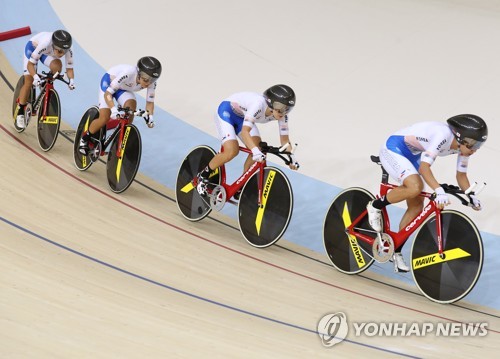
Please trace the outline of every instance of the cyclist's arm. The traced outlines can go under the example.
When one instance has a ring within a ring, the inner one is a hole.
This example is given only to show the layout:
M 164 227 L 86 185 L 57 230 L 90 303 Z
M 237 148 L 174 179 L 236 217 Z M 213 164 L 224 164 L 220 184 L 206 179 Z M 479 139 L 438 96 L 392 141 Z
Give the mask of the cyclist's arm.
M 254 147 L 258 146 L 258 144 L 255 144 L 250 133 L 251 127 L 246 124 L 244 124 L 240 133 L 240 136 L 243 142 L 248 149 L 252 149 Z
M 284 146 L 286 144 L 290 144 L 291 146 L 291 143 L 288 135 L 280 135 L 280 138 L 281 146 Z M 289 151 L 292 149 L 290 145 L 290 148 L 286 149 Z
M 30 60 L 27 65 L 27 69 L 29 73 L 32 77 L 36 74 L 36 69 L 35 64 L 33 64 Z
M 427 162 L 422 161 L 419 168 L 419 172 L 428 186 L 433 190 L 437 188 L 441 186 L 435 178 L 431 170 L 431 165 Z
M 154 102 L 147 101 L 146 104 L 146 109 L 150 115 L 153 115 L 154 113 Z
M 104 98 L 106 103 L 110 109 L 114 107 L 115 105 L 113 99 L 113 94 L 107 90 L 106 90 L 104 94 Z
M 69 79 L 74 79 L 74 73 L 73 66 L 74 68 L 73 50 L 71 47 L 66 53 L 65 55 L 66 71 L 67 74 Z
M 74 79 L 74 72 L 73 68 L 67 68 L 66 71 L 66 73 L 69 79 Z
M 466 190 L 470 187 L 470 182 L 469 180 L 466 172 L 457 171 L 456 174 L 456 179 L 458 184 L 461 189 L 465 191 Z

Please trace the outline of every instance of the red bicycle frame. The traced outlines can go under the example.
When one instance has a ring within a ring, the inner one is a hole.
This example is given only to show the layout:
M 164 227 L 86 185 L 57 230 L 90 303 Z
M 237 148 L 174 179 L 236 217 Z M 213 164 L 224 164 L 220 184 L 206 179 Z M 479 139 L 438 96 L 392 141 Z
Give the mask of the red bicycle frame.
M 384 232 L 392 238 L 395 248 L 400 247 L 411 235 L 428 217 L 434 213 L 436 214 L 436 227 L 438 250 L 439 255 L 442 256 L 443 251 L 442 240 L 441 211 L 432 199 L 426 204 L 420 213 L 409 222 L 404 228 L 397 232 L 391 231 L 390 228 L 390 221 L 386 206 L 382 210 L 384 221 Z M 367 216 L 367 210 L 365 210 L 355 219 L 347 229 L 347 233 L 351 236 L 358 238 L 371 245 L 376 239 L 356 231 L 356 227 L 361 220 Z M 381 183 L 380 188 L 380 196 L 377 196 L 378 198 L 387 194 L 389 190 L 399 187 L 389 183 Z M 425 192 L 420 192 L 419 197 L 431 198 L 432 194 Z
M 125 126 L 129 123 L 128 114 L 126 118 L 112 119 L 109 120 L 106 126 L 106 130 L 111 130 L 116 128 L 119 127 L 118 138 L 118 144 L 116 150 L 116 154 L 117 158 L 121 158 L 121 152 L 123 145 L 123 139 L 124 141 L 126 131 L 125 130 Z M 107 143 L 103 147 L 101 155 L 105 153 L 105 149 L 109 143 L 108 141 L 106 141 Z M 112 134 L 109 138 L 110 141 L 115 137 Z
M 45 119 L 47 115 L 48 109 L 49 97 L 52 89 L 54 88 L 53 81 L 49 80 L 47 80 L 45 87 L 45 93 L 43 105 L 42 110 L 42 118 Z M 35 115 L 38 113 L 34 113 Z
M 220 167 L 220 173 L 221 185 L 226 191 L 227 198 L 232 198 L 237 191 L 241 189 L 248 180 L 256 171 L 260 169 L 258 181 L 258 205 L 260 206 L 262 202 L 262 191 L 264 179 L 264 170 L 263 170 L 266 165 L 266 161 L 265 160 L 261 162 L 254 162 L 236 181 L 231 184 L 226 184 L 226 171 L 224 165 Z M 252 150 L 250 150 L 245 147 L 239 146 L 240 151 L 250 154 Z M 223 147 L 221 147 L 221 152 L 223 152 Z

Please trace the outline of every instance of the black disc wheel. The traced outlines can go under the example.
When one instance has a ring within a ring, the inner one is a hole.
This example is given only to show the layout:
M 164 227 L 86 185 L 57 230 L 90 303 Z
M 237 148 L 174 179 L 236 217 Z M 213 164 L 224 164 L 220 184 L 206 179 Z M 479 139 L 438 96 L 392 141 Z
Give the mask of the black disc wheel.
M 372 246 L 353 235 L 348 235 L 346 229 L 366 211 L 366 207 L 369 201 L 373 200 L 374 196 L 366 190 L 361 188 L 349 188 L 338 194 L 333 201 L 325 217 L 323 231 L 323 240 L 325 249 L 329 259 L 335 268 L 340 271 L 347 274 L 355 274 L 360 273 L 369 268 L 374 260 L 368 253 L 372 254 Z M 371 237 L 375 238 L 376 234 L 369 224 L 366 213 L 355 226 L 356 231 Z
M 189 153 L 184 159 L 180 166 L 177 177 L 176 184 L 176 203 L 182 215 L 187 219 L 191 221 L 198 221 L 206 217 L 211 211 L 210 202 L 208 196 L 201 196 L 193 185 L 193 180 L 201 170 L 205 168 L 216 153 L 211 147 L 202 145 L 194 148 Z M 209 179 L 211 184 L 220 185 L 220 179 L 219 170 L 215 170 L 211 175 Z
M 260 171 L 258 171 L 251 176 L 244 186 L 241 193 L 238 208 L 238 221 L 241 232 L 249 244 L 255 247 L 262 248 L 270 246 L 278 241 L 286 230 L 291 219 L 293 207 L 293 194 L 290 183 L 284 173 L 279 169 L 272 167 L 265 167 L 262 185 L 262 193 L 261 204 L 259 207 L 259 198 L 258 183 L 260 176 Z
M 120 144 L 120 133 L 115 137 L 110 148 L 106 165 L 108 184 L 111 190 L 116 193 L 122 193 L 131 185 L 136 175 L 139 168 L 141 158 L 142 146 L 139 130 L 133 124 L 125 125 L 122 142 Z
M 418 288 L 430 300 L 440 303 L 452 303 L 461 299 L 471 291 L 479 278 L 483 263 L 483 246 L 480 234 L 473 222 L 466 216 L 460 212 L 452 210 L 441 211 L 443 257 L 438 254 L 438 243 L 435 214 L 428 218 L 420 228 L 413 243 L 411 252 L 413 277 Z

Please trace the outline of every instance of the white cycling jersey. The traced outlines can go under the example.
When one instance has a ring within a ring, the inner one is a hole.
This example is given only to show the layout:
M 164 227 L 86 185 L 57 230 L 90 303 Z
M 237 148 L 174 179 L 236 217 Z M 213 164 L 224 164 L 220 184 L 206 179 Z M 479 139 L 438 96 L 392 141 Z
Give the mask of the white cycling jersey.
M 422 161 L 432 165 L 438 156 L 446 156 L 454 154 L 458 154 L 457 163 L 457 171 L 466 173 L 467 171 L 469 157 L 462 156 L 459 150 L 454 150 L 450 148 L 454 138 L 452 131 L 446 123 L 436 122 L 420 122 L 400 130 L 391 135 L 381 149 L 380 154 L 381 163 L 391 176 L 401 183 L 411 174 L 418 174 L 418 169 Z

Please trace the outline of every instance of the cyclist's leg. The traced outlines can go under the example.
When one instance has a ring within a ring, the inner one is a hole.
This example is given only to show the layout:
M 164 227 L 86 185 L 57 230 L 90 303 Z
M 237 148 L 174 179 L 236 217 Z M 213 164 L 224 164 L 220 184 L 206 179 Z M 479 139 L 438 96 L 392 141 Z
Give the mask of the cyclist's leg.
M 370 225 L 377 231 L 382 231 L 381 214 L 381 209 L 390 204 L 400 202 L 404 200 L 418 196 L 423 187 L 423 183 L 417 169 L 418 165 L 414 162 L 418 159 L 414 157 L 407 158 L 401 153 L 397 153 L 387 148 L 387 144 L 381 148 L 379 155 L 380 160 L 383 167 L 391 177 L 401 185 L 392 190 L 385 196 L 370 202 L 367 207 Z
M 23 56 L 23 71 L 24 83 L 19 92 L 18 99 L 16 99 L 18 106 L 17 110 L 15 113 L 16 127 L 21 130 L 26 129 L 25 109 L 27 104 L 30 99 L 30 95 L 32 90 L 33 82 L 33 76 L 31 76 L 29 71 L 28 66 L 36 73 L 36 65 L 29 61 L 29 58 L 34 48 L 32 49 L 30 48 L 34 46 L 28 41 L 25 52 L 25 56 Z
M 250 133 L 251 138 L 252 136 L 252 141 L 255 143 L 259 144 L 262 140 L 258 129 L 256 125 L 255 125 L 251 128 Z M 253 163 L 252 155 L 248 154 L 244 164 L 244 171 L 248 170 Z
M 216 154 L 210 161 L 208 165 L 204 168 L 197 174 L 196 187 L 199 194 L 203 195 L 207 195 L 207 186 L 210 181 L 210 177 L 213 172 L 218 168 L 222 166 L 226 163 L 232 160 L 238 154 L 239 150 L 239 145 L 237 140 L 228 139 L 224 141 L 222 145 L 223 151 Z
M 48 67 L 49 67 L 51 73 L 54 74 L 57 72 L 61 74 L 62 72 L 62 63 L 60 59 L 49 56 L 47 56 L 47 58 L 42 62 Z
M 121 106 L 126 108 L 127 107 L 131 109 L 132 111 L 136 111 L 137 106 L 137 102 L 134 94 L 130 92 L 127 93 L 122 95 L 118 98 L 118 102 Z M 129 115 L 129 122 L 127 123 L 131 124 L 132 123 L 134 119 L 134 115 L 132 114 L 133 115 Z
M 78 148 L 79 152 L 86 155 L 89 150 L 89 142 L 92 140 L 101 140 L 96 138 L 95 138 L 101 129 L 106 125 L 110 118 L 111 112 L 109 108 L 99 108 L 99 117 L 90 123 L 89 129 L 84 133 L 83 133 L 79 143 L 79 147 Z M 94 125 L 97 121 L 99 124 Z
M 231 160 L 236 157 L 239 151 L 239 146 L 236 134 L 234 121 L 236 116 L 233 114 L 229 104 L 225 102 L 223 102 L 216 113 L 214 118 L 219 139 L 221 140 L 223 150 L 215 155 L 206 166 L 197 175 L 196 185 L 198 192 L 202 195 L 206 195 L 207 185 L 211 173 Z
M 87 132 L 89 126 L 91 122 L 98 118 L 99 114 L 99 110 L 97 106 L 93 106 L 86 110 L 81 119 L 76 131 L 75 137 L 74 148 L 74 162 L 77 169 L 81 171 L 87 170 L 92 164 L 92 163 L 96 161 L 100 154 L 100 148 L 94 148 L 86 153 L 82 153 L 80 148 L 82 135 Z M 96 136 L 99 140 L 103 135 L 103 131 L 100 131 Z M 96 143 L 92 142 L 92 146 Z
M 31 76 L 28 67 L 32 69 L 36 74 L 37 65 L 28 60 L 30 59 L 32 53 L 35 48 L 30 40 L 25 49 L 25 54 L 23 57 L 23 67 L 24 85 L 21 89 L 19 96 L 19 105 L 26 105 L 30 94 L 33 83 L 33 76 Z

